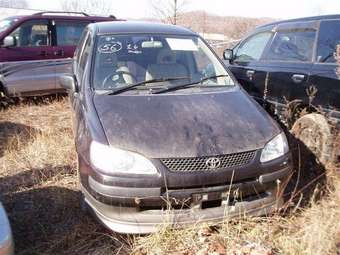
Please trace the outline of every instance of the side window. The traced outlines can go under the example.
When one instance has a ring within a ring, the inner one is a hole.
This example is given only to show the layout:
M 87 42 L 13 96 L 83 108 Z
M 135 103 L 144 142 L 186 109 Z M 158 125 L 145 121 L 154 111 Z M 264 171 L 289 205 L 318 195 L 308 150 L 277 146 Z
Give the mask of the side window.
M 252 36 L 240 44 L 236 50 L 234 60 L 237 61 L 248 61 L 259 60 L 261 57 L 263 52 L 271 37 L 272 33 L 270 32 L 263 32 Z
M 86 40 L 88 35 L 88 31 L 86 30 L 84 30 L 82 34 L 78 44 L 74 53 L 75 61 L 78 62 L 79 62 L 80 54 L 82 49 L 83 49 L 85 41 Z
M 78 66 L 78 70 L 81 76 L 82 76 L 88 59 L 90 52 L 91 48 L 92 40 L 90 33 L 89 34 L 88 32 L 87 37 L 82 50 L 80 54 Z
M 320 25 L 319 40 L 318 39 L 317 54 L 317 62 L 326 63 L 335 63 L 336 61 L 335 56 L 336 50 L 338 45 L 340 45 L 340 33 L 336 32 L 340 30 L 340 20 L 335 20 L 337 21 L 322 21 Z
M 80 23 L 69 21 L 56 21 L 55 23 L 56 27 L 56 31 L 57 45 L 60 46 L 76 46 L 78 43 L 84 29 L 88 23 Z
M 264 58 L 267 60 L 292 61 L 304 62 L 312 60 L 315 37 L 316 37 L 316 31 L 312 29 L 306 29 L 302 30 L 280 31 L 275 34 L 273 41 L 266 57 Z
M 10 35 L 15 37 L 16 39 L 17 47 L 33 47 L 46 46 L 50 45 L 49 35 L 48 30 L 48 21 L 46 20 L 32 20 L 34 21 L 29 21 L 24 23 L 18 27 L 15 31 L 13 31 Z

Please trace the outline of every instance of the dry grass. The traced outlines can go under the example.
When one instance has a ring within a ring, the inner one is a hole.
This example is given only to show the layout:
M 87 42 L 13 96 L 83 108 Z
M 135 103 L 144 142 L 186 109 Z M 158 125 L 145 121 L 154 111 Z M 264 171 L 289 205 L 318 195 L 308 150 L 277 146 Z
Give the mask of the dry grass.
M 296 208 L 295 213 L 290 213 L 287 215 L 278 214 L 270 217 L 249 218 L 227 221 L 223 224 L 218 226 L 212 226 L 206 225 L 194 226 L 180 230 L 175 230 L 168 228 L 161 228 L 157 234 L 136 238 L 133 252 L 136 254 L 204 254 L 259 255 L 282 254 L 293 255 L 305 254 L 311 255 L 340 254 L 340 178 L 338 174 L 334 176 L 330 176 L 332 184 L 328 186 L 327 196 L 318 201 L 311 199 L 310 204 L 303 209 Z
M 157 234 L 142 236 L 130 236 L 114 234 L 104 228 L 91 217 L 82 211 L 79 204 L 80 194 L 77 184 L 75 152 L 69 106 L 67 99 L 63 99 L 37 105 L 27 104 L 12 107 L 0 112 L 0 198 L 8 212 L 14 233 L 17 254 L 183 254 L 336 254 L 340 254 L 340 186 L 339 167 L 328 172 L 327 179 L 324 171 L 311 178 L 317 180 L 305 190 L 305 185 L 294 185 L 297 194 L 288 205 L 287 212 L 268 217 L 243 219 L 230 221 L 218 226 L 199 225 L 177 230 L 162 227 Z M 300 171 L 300 181 L 310 175 Z M 327 180 L 327 185 L 320 181 L 320 176 Z M 308 164 L 303 167 L 311 168 Z
M 111 254 L 119 250 L 124 251 L 126 244 L 125 237 L 113 235 L 96 222 L 93 218 L 82 211 L 79 204 L 80 194 L 77 183 L 76 162 L 70 110 L 68 101 L 64 99 L 37 105 L 28 103 L 10 108 L 0 112 L 0 199 L 8 211 L 14 234 L 17 254 Z

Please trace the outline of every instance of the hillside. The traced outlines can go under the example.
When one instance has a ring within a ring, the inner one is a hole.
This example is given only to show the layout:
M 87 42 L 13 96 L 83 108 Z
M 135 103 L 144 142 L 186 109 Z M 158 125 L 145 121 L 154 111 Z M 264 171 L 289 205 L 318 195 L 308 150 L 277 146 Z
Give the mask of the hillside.
M 268 18 L 254 18 L 240 17 L 226 16 L 226 17 L 214 15 L 201 11 L 197 11 L 193 12 L 188 12 L 183 14 L 179 17 L 178 24 L 189 28 L 197 32 L 204 33 L 208 33 L 223 34 L 229 38 L 238 39 L 242 38 L 246 34 L 252 30 L 256 27 L 260 25 L 274 21 L 274 19 Z

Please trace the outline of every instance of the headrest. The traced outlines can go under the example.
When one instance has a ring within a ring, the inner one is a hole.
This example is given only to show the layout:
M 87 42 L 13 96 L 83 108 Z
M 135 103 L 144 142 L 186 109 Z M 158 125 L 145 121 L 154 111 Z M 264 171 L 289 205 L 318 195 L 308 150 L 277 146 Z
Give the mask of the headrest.
M 176 55 L 173 51 L 166 49 L 161 49 L 157 57 L 157 63 L 160 64 L 172 64 L 176 63 Z

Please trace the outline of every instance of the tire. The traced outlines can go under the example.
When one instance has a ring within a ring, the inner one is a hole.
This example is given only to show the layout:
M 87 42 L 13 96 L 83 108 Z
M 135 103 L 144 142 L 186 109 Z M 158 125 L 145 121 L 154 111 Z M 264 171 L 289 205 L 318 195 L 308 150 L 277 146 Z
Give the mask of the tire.
M 332 163 L 334 154 L 332 153 L 333 147 L 333 139 L 332 130 L 327 120 L 323 115 L 315 113 L 311 113 L 303 116 L 296 121 L 295 122 L 292 127 L 291 132 L 295 138 L 296 138 L 306 146 L 314 155 L 318 161 L 324 165 Z

